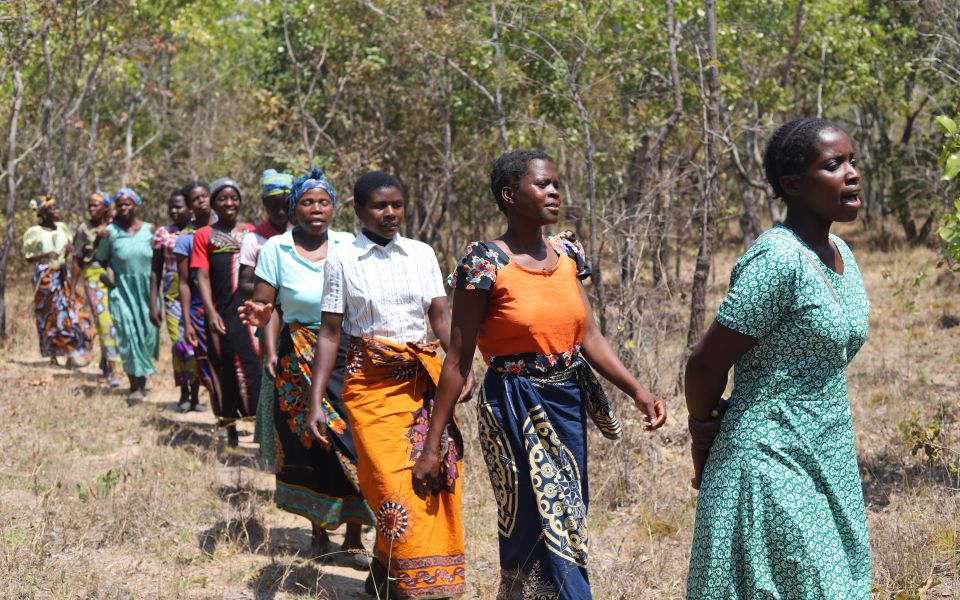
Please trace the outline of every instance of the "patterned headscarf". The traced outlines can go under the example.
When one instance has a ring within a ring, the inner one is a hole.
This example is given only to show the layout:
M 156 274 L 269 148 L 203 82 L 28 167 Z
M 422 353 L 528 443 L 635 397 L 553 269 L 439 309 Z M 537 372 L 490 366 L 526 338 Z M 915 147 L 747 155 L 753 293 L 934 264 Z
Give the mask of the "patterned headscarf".
M 113 199 L 105 192 L 98 190 L 89 195 L 88 200 L 95 200 L 103 206 L 109 206 L 113 204 Z
M 262 185 L 262 190 L 261 197 L 264 198 L 279 196 L 285 196 L 291 192 L 293 181 L 293 177 L 285 173 L 280 173 L 273 169 L 268 169 L 263 172 L 261 181 Z
M 40 195 L 30 201 L 30 207 L 35 211 L 38 216 L 57 202 L 57 198 L 52 195 Z
M 305 175 L 299 178 L 293 183 L 293 187 L 289 197 L 289 207 L 288 214 L 293 215 L 297 204 L 303 193 L 312 189 L 320 188 L 327 192 L 330 197 L 331 203 L 335 205 L 336 201 L 336 197 L 332 185 L 325 177 L 322 170 L 314 166 L 309 175 Z
M 238 198 L 242 199 L 241 193 L 238 184 L 232 179 L 228 177 L 222 177 L 211 183 L 209 189 L 211 202 L 215 199 L 218 193 L 229 187 L 232 188 L 237 192 Z
M 111 202 L 115 203 L 122 198 L 126 198 L 131 200 L 135 202 L 138 206 L 142 204 L 142 198 L 132 189 L 127 187 L 123 187 L 115 193 Z

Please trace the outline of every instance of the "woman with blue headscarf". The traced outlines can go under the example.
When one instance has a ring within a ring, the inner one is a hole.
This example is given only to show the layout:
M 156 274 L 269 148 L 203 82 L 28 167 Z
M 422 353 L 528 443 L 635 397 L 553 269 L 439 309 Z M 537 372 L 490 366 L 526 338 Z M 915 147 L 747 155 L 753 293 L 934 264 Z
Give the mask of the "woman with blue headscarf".
M 312 365 L 321 315 L 322 281 L 327 254 L 335 245 L 353 242 L 353 234 L 330 231 L 328 227 L 333 217 L 336 196 L 332 187 L 319 168 L 294 182 L 287 211 L 296 225 L 292 230 L 269 239 L 260 250 L 255 273 L 253 298 L 240 309 L 246 323 L 262 327 L 266 325 L 275 305 L 280 309 L 284 325 L 280 338 L 275 378 L 274 431 L 278 444 L 275 451 L 276 503 L 281 509 L 306 517 L 313 524 L 313 551 L 317 554 L 327 553 L 330 544 L 327 532 L 346 522 L 347 530 L 342 550 L 355 552 L 363 549 L 360 534 L 362 524 L 374 524 L 373 514 L 360 495 L 356 472 L 356 453 L 341 401 L 346 346 L 341 347 L 334 373 L 325 391 L 324 404 L 327 410 L 330 435 L 326 445 L 311 437 L 305 420 L 310 408 L 308 398 L 312 375 Z M 351 564 L 364 569 L 369 566 L 369 559 L 357 553 Z
M 113 221 L 106 229 L 108 235 L 99 242 L 96 258 L 102 265 L 110 267 L 114 274 L 110 296 L 111 313 L 117 332 L 120 356 L 130 384 L 130 392 L 126 401 L 130 407 L 143 401 L 146 385 L 146 376 L 156 372 L 153 362 L 158 356 L 159 329 L 150 320 L 150 296 L 151 266 L 153 254 L 152 241 L 154 234 L 154 225 L 141 220 L 136 214 L 142 200 L 134 190 L 125 187 L 120 189 L 112 199 L 116 214 Z

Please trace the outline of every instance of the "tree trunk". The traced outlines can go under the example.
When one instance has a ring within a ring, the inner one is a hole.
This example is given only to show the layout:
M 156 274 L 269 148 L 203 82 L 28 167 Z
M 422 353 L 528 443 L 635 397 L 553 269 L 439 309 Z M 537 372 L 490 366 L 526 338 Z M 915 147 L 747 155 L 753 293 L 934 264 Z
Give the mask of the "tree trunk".
M 0 248 L 0 339 L 7 340 L 6 315 L 6 300 L 5 296 L 7 267 L 9 257 L 14 241 L 14 224 L 16 201 L 17 180 L 16 176 L 18 131 L 19 117 L 22 104 L 24 90 L 19 63 L 12 60 L 11 68 L 13 85 L 13 96 L 8 131 L 5 172 L 6 170 L 7 196 L 5 211 L 6 223 L 2 248 Z
M 692 348 L 702 337 L 704 331 L 706 307 L 706 292 L 712 257 L 712 247 L 718 195 L 718 170 L 719 162 L 717 152 L 718 146 L 716 138 L 720 130 L 720 86 L 718 65 L 716 0 L 705 0 L 707 27 L 708 64 L 707 95 L 705 106 L 703 190 L 699 218 L 700 240 L 693 278 L 690 315 L 687 339 L 687 347 Z

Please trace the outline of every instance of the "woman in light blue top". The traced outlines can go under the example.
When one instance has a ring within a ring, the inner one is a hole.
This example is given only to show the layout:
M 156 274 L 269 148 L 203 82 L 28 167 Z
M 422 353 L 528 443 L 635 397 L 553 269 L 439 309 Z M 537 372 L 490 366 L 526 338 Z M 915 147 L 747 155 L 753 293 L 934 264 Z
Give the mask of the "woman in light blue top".
M 328 415 L 329 443 L 325 446 L 312 437 L 306 426 L 313 360 L 321 314 L 324 266 L 329 249 L 340 243 L 352 243 L 353 234 L 328 231 L 335 201 L 333 189 L 317 168 L 312 173 L 297 180 L 291 193 L 289 213 L 297 224 L 292 230 L 269 239 L 261 249 L 255 270 L 253 298 L 239 310 L 246 323 L 260 327 L 266 326 L 275 305 L 281 313 L 284 326 L 276 353 L 265 348 L 265 355 L 278 357 L 277 364 L 266 364 L 266 372 L 275 379 L 277 398 L 274 407 L 276 499 L 279 508 L 308 518 L 313 526 L 313 550 L 317 555 L 327 554 L 330 542 L 326 530 L 336 529 L 342 522 L 348 525 L 342 550 L 356 552 L 352 565 L 365 570 L 370 560 L 362 554 L 361 525 L 374 523 L 373 514 L 360 495 L 356 474 L 356 453 L 341 401 L 345 347 L 341 349 L 335 373 L 327 387 L 324 402 Z

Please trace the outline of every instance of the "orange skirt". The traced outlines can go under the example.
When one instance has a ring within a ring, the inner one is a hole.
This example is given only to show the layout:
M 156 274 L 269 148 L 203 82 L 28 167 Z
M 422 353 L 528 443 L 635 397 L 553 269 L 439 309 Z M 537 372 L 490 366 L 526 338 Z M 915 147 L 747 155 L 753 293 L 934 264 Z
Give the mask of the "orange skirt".
M 441 598 L 465 593 L 465 565 L 461 507 L 461 490 L 454 484 L 460 473 L 463 444 L 456 421 L 448 426 L 442 451 L 447 483 L 444 490 L 422 501 L 412 489 L 412 468 L 421 451 L 429 420 L 429 412 L 439 378 L 441 363 L 435 344 L 409 344 L 401 346 L 385 340 L 353 338 L 347 356 L 343 400 L 349 419 L 357 452 L 359 485 L 366 500 L 378 519 L 374 555 L 389 573 L 395 598 Z

